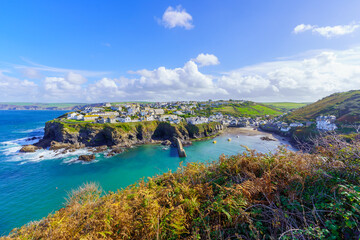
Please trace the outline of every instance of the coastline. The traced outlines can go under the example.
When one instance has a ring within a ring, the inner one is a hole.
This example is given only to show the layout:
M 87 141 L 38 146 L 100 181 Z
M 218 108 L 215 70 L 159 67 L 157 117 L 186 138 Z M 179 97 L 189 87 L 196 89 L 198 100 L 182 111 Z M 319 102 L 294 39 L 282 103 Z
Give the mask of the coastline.
M 257 128 L 249 127 L 227 127 L 213 135 L 204 137 L 188 139 L 189 140 L 182 140 L 182 142 L 185 147 L 190 145 L 194 142 L 207 141 L 205 140 L 213 139 L 219 136 L 229 135 L 232 137 L 241 136 L 259 136 L 262 138 L 266 138 L 260 140 L 264 141 L 276 141 L 281 143 L 281 144 L 290 146 L 294 150 L 298 150 L 298 148 L 292 144 L 289 140 L 282 136 L 276 135 L 275 133 L 271 133 L 263 131 Z M 106 153 L 110 156 L 118 155 L 130 148 L 137 146 L 146 145 L 160 145 L 166 140 L 152 139 L 148 140 L 150 141 L 143 141 L 130 144 L 111 146 L 104 146 L 106 145 L 98 146 L 79 146 L 74 148 L 74 145 L 63 143 L 56 143 L 60 145 L 52 149 L 46 148 L 50 151 L 54 151 L 57 155 L 66 154 L 74 151 L 83 149 L 90 153 L 88 154 L 101 153 Z M 27 146 L 26 144 L 22 147 Z
M 227 127 L 222 134 L 236 135 L 255 136 L 262 136 L 267 137 L 273 140 L 278 141 L 286 146 L 290 146 L 293 150 L 298 151 L 299 149 L 296 144 L 293 143 L 289 137 L 285 137 L 272 132 L 270 132 L 264 131 L 259 128 L 247 127 Z

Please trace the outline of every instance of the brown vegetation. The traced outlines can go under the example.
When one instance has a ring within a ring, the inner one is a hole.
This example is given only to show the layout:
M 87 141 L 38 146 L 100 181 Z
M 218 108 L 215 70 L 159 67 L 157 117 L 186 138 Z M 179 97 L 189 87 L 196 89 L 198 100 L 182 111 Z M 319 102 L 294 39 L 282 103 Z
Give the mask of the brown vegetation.
M 317 150 L 313 153 L 291 152 L 281 148 L 275 153 L 264 154 L 249 150 L 236 156 L 221 156 L 218 161 L 206 164 L 200 163 L 189 163 L 175 171 L 141 181 L 115 193 L 109 193 L 100 197 L 101 190 L 95 184 L 87 184 L 71 194 L 65 207 L 38 222 L 13 230 L 6 239 L 184 239 L 358 239 L 360 234 L 359 225 L 360 221 L 359 152 L 360 142 L 345 143 L 341 140 L 328 138 L 327 140 L 319 140 L 315 145 Z

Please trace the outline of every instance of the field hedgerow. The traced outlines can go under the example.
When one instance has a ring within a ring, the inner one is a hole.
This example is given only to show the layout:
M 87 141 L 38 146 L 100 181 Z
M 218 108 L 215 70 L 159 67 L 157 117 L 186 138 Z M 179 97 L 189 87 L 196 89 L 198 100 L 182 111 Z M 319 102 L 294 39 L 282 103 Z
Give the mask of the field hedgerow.
M 218 161 L 210 163 L 189 163 L 185 166 L 180 166 L 176 172 L 169 172 L 139 182 L 115 193 L 101 194 L 101 190 L 95 184 L 87 184 L 70 195 L 65 207 L 38 222 L 14 230 L 4 239 L 219 239 L 360 239 L 360 181 L 358 157 L 359 142 L 347 143 L 341 148 L 330 141 L 323 141 L 316 145 L 317 151 L 313 153 L 292 152 L 280 147 L 276 153 L 264 154 L 249 150 L 236 156 L 221 156 Z

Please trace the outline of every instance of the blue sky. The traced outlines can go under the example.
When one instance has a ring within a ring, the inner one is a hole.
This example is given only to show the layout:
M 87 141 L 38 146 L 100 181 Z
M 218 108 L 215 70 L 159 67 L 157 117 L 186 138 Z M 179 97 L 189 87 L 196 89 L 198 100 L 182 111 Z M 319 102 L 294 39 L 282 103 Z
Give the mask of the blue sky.
M 134 100 L 153 100 L 224 99 L 233 98 L 260 101 L 312 101 L 337 91 L 344 91 L 360 86 L 360 48 L 360 30 L 359 1 L 250 1 L 229 0 L 217 1 L 211 0 L 201 1 L 30 1 L 4 0 L 0 2 L 0 87 L 4 90 L 0 94 L 0 101 L 77 102 L 92 102 Z

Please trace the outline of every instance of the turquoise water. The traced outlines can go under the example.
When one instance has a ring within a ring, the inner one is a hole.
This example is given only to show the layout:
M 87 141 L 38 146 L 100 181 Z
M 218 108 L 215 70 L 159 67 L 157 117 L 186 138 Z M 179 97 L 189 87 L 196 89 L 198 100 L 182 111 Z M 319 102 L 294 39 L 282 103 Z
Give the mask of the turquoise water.
M 12 229 L 34 220 L 38 220 L 63 206 L 64 200 L 68 192 L 85 182 L 98 182 L 105 191 L 114 191 L 127 186 L 142 178 L 165 172 L 170 169 L 175 170 L 181 161 L 185 162 L 216 160 L 223 153 L 227 155 L 237 154 L 245 150 L 241 145 L 242 144 L 262 152 L 267 152 L 275 149 L 282 143 L 278 141 L 262 141 L 259 136 L 238 136 L 225 135 L 214 138 L 218 144 L 213 144 L 211 140 L 196 142 L 191 146 L 185 147 L 188 157 L 183 159 L 178 158 L 176 149 L 157 145 L 150 145 L 135 147 L 119 155 L 109 158 L 103 156 L 103 154 L 98 154 L 95 162 L 86 164 L 76 161 L 78 155 L 86 153 L 84 149 L 67 155 L 57 155 L 53 151 L 41 150 L 34 153 L 19 153 L 20 145 L 32 143 L 26 140 L 30 137 L 43 135 L 44 122 L 65 113 L 61 111 L 0 111 L 0 235 L 6 234 Z M 226 141 L 230 136 L 233 141 Z

